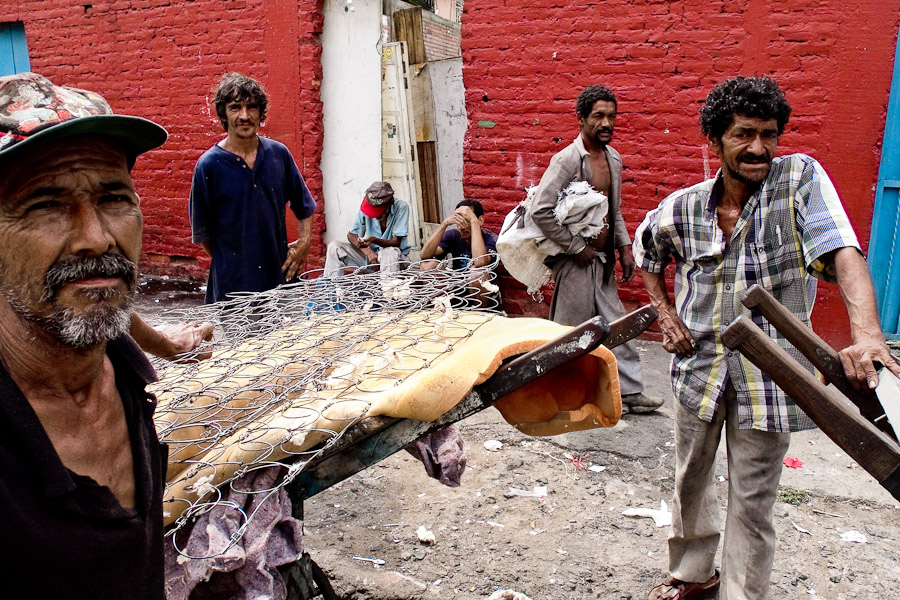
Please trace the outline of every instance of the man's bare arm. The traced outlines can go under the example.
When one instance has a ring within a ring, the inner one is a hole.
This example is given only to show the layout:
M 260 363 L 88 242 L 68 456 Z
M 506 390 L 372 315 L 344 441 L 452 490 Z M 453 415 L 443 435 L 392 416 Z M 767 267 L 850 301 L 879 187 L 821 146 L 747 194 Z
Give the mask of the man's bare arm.
M 845 373 L 852 384 L 859 389 L 864 387 L 873 388 L 877 386 L 878 376 L 873 363 L 878 361 L 896 375 L 900 377 L 900 367 L 891 356 L 880 327 L 875 296 L 866 262 L 857 249 L 852 247 L 846 247 L 835 251 L 832 258 L 841 294 L 847 310 L 850 321 L 852 344 L 839 352 Z
M 375 244 L 383 248 L 390 247 L 400 247 L 402 239 L 396 236 L 391 238 L 384 238 L 368 237 L 363 239 L 366 245 Z
M 444 251 L 439 245 L 441 239 L 444 233 L 449 226 L 455 224 L 455 212 L 442 221 L 440 225 L 425 242 L 419 255 L 423 260 L 430 259 L 443 255 Z
M 656 273 L 640 271 L 652 305 L 657 309 L 659 325 L 664 337 L 663 344 L 664 349 L 669 352 L 676 352 L 691 357 L 695 351 L 695 343 L 691 334 L 678 314 L 675 307 L 671 302 L 665 285 L 664 272 Z
M 469 223 L 470 233 L 471 252 L 474 260 L 472 267 L 483 267 L 490 263 L 491 258 L 488 253 L 481 229 L 481 224 L 472 209 L 468 206 L 464 206 L 457 210 L 468 209 L 465 211 L 461 212 L 461 216 L 467 219 Z
M 356 248 L 362 251 L 370 264 L 378 264 L 378 258 L 376 253 L 369 248 L 369 244 L 367 239 L 362 239 L 356 234 L 350 231 L 347 236 L 349 242 Z
M 298 221 L 298 239 L 288 245 L 288 254 L 282 268 L 286 281 L 290 281 L 300 274 L 306 263 L 311 242 L 312 232 L 312 223 L 313 217 L 311 216 Z
M 181 323 L 169 326 L 162 330 L 158 330 L 150 326 L 136 313 L 132 313 L 129 332 L 131 336 L 145 352 L 169 360 L 177 360 L 182 356 L 195 350 L 201 343 L 212 339 L 213 325 L 206 323 Z M 204 353 L 191 358 L 195 360 L 202 360 L 209 357 L 212 353 Z
M 622 282 L 627 282 L 634 278 L 636 268 L 636 264 L 631 252 L 631 244 L 627 245 L 624 245 L 618 248 L 619 254 L 619 258 L 622 269 Z
M 351 245 L 358 249 L 366 248 L 368 244 L 362 242 L 360 237 L 356 234 L 352 232 L 348 232 L 347 238 Z

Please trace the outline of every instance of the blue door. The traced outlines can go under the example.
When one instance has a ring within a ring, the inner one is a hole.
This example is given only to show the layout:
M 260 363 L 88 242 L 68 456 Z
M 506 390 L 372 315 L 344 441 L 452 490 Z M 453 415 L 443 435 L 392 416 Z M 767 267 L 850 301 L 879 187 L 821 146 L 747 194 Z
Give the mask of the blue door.
M 30 66 L 25 35 L 24 24 L 20 22 L 0 23 L 0 77 L 30 71 Z
M 882 157 L 877 185 L 871 237 L 869 248 L 869 264 L 878 302 L 881 326 L 887 338 L 900 339 L 900 209 L 900 142 L 900 44 L 898 44 L 894 65 L 892 84 L 882 149 Z

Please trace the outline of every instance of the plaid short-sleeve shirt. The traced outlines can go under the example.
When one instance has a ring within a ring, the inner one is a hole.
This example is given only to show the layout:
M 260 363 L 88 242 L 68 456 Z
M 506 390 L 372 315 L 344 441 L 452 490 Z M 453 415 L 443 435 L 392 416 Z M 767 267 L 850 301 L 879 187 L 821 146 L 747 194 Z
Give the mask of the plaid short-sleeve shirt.
M 636 231 L 633 249 L 637 264 L 646 271 L 660 274 L 670 261 L 675 263 L 675 308 L 696 342 L 696 353 L 690 357 L 674 353 L 671 368 L 673 389 L 677 399 L 701 419 L 713 421 L 729 377 L 738 395 L 739 428 L 776 432 L 796 431 L 813 427 L 811 420 L 765 375 L 738 352 L 726 349 L 720 336 L 724 330 L 737 316 L 746 315 L 811 371 L 811 364 L 755 311 L 749 311 L 739 302 L 745 290 L 758 283 L 808 326 L 816 292 L 816 278 L 834 282 L 833 270 L 821 260 L 826 254 L 843 247 L 860 247 L 835 189 L 821 165 L 809 156 L 794 154 L 774 159 L 769 175 L 744 207 L 728 244 L 717 222 L 715 185 L 722 175 L 671 194 L 649 213 Z

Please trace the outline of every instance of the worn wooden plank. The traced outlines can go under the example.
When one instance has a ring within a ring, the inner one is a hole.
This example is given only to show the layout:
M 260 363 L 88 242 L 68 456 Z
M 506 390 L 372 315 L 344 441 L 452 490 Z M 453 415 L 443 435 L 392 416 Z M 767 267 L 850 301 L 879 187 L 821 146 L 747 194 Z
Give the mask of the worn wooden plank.
M 439 193 L 440 185 L 438 175 L 438 168 L 435 142 L 426 142 L 416 143 L 419 162 L 419 171 L 422 190 L 422 201 L 424 212 L 424 221 L 430 223 L 438 223 L 442 221 L 440 210 L 441 203 Z
M 827 388 L 748 318 L 742 316 L 735 320 L 723 333 L 723 342 L 727 347 L 739 351 L 766 374 L 793 399 L 830 438 L 896 497 L 900 500 L 900 486 L 897 481 L 900 470 L 900 445 L 862 416 L 849 401 L 831 394 Z
M 884 415 L 884 411 L 874 393 L 869 390 L 857 390 L 847 379 L 838 353 L 821 338 L 775 299 L 768 291 L 755 284 L 748 291 L 742 302 L 749 309 L 756 310 L 771 324 L 822 373 L 826 380 L 832 384 L 857 406 L 861 414 L 892 438 L 898 439 Z
M 604 344 L 609 350 L 638 336 L 646 330 L 658 317 L 658 311 L 651 305 L 645 305 L 620 318 L 610 324 L 610 332 Z
M 421 8 L 412 8 L 398 11 L 393 14 L 394 36 L 394 41 L 406 41 L 408 50 L 408 58 L 410 65 L 423 63 L 427 62 L 424 40 L 424 33 L 422 19 Z
M 431 71 L 428 63 L 421 65 L 411 65 L 410 92 L 414 117 L 415 137 L 416 142 L 436 142 L 435 111 L 432 86 Z

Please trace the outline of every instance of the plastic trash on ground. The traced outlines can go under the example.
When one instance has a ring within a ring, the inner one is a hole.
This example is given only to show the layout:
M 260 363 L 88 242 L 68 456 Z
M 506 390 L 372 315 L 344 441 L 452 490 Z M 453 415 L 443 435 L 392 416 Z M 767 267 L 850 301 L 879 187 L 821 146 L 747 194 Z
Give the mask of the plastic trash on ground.
M 784 465 L 790 468 L 797 469 L 803 467 L 803 463 L 798 459 L 789 457 L 785 457 L 783 460 Z
M 631 517 L 644 517 L 653 519 L 657 527 L 663 527 L 671 525 L 672 521 L 672 514 L 668 509 L 665 501 L 661 500 L 659 510 L 644 508 L 631 508 L 627 509 L 620 514 Z
M 503 444 L 497 440 L 486 440 L 483 445 L 486 450 L 493 452 L 495 452 L 502 448 Z
M 514 488 L 510 488 L 506 495 L 510 496 L 515 496 L 530 497 L 543 498 L 547 496 L 547 486 L 535 486 L 533 490 L 531 491 Z
M 529 597 L 522 593 L 511 590 L 499 590 L 490 595 L 486 600 L 531 600 Z
M 416 532 L 418 538 L 420 542 L 431 545 L 435 544 L 436 542 L 435 534 L 431 531 L 427 529 L 424 525 L 420 525 Z
M 849 530 L 840 534 L 841 540 L 846 542 L 861 543 L 867 543 L 867 539 L 865 535 L 858 531 L 854 530 Z

